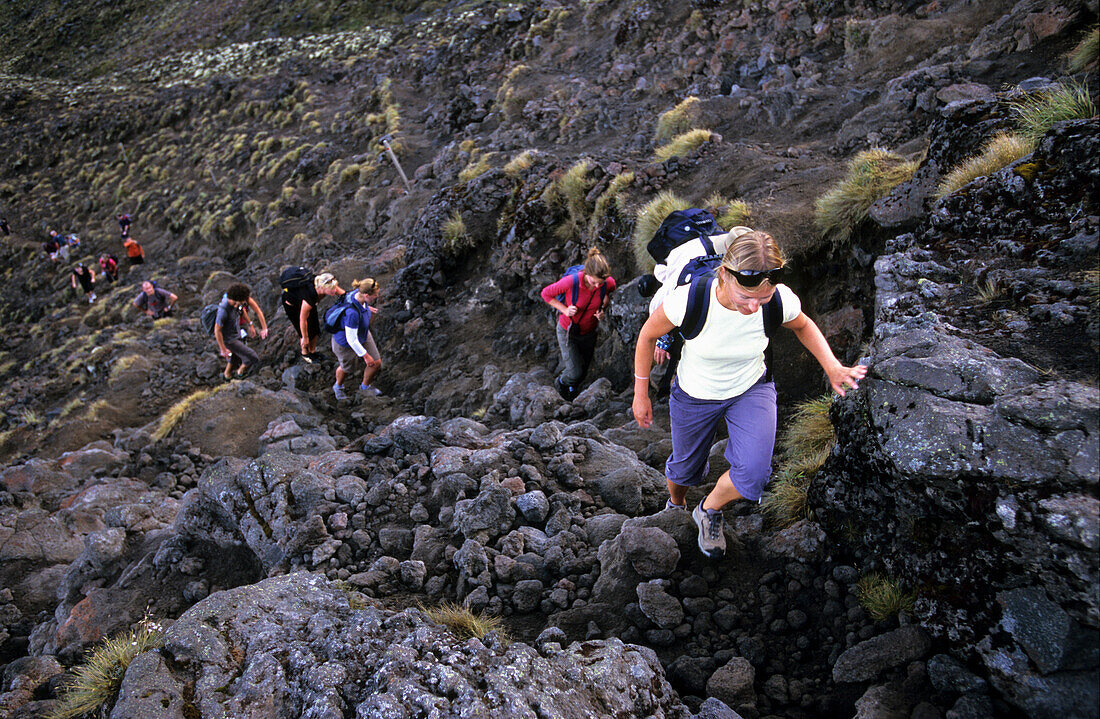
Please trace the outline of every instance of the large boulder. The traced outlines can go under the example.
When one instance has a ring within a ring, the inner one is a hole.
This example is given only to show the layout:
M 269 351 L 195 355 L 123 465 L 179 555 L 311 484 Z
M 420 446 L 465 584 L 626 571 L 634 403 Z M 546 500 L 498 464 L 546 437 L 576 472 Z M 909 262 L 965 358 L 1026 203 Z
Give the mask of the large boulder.
M 110 719 L 184 719 L 195 715 L 258 719 L 279 716 L 304 716 L 411 717 L 427 710 L 441 719 L 506 714 L 517 717 L 556 716 L 639 716 L 686 719 L 691 715 L 672 690 L 653 651 L 614 640 L 585 642 L 563 649 L 555 643 L 543 644 L 542 654 L 523 643 L 508 643 L 492 632 L 483 639 L 468 639 L 432 622 L 418 609 L 395 612 L 371 606 L 354 610 L 345 591 L 321 577 L 307 573 L 295 573 L 212 595 L 185 613 L 166 631 L 164 649 L 136 657 L 126 673 Z

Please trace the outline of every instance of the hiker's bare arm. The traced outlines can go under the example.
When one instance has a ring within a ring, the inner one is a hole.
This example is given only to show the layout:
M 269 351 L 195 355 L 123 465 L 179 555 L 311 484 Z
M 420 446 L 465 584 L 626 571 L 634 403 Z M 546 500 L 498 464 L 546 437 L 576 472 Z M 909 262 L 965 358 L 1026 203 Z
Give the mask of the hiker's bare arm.
M 219 354 L 223 357 L 229 357 L 230 353 L 225 344 L 221 325 L 216 323 L 215 322 L 214 331 L 214 336 L 219 348 Z
M 309 343 L 308 321 L 309 315 L 313 306 L 303 300 L 299 315 L 299 326 L 301 338 L 300 344 L 304 353 Z
M 784 327 L 791 329 L 802 344 L 817 360 L 827 374 L 831 388 L 841 396 L 845 396 L 845 386 L 858 389 L 858 381 L 865 377 L 867 370 L 865 366 L 846 367 L 837 359 L 817 325 L 804 313 L 800 313 L 794 320 L 784 323 Z
M 657 339 L 676 327 L 667 317 L 661 304 L 641 328 L 635 351 L 634 366 L 634 396 L 632 408 L 636 421 L 640 427 L 649 427 L 652 423 L 652 407 L 649 397 L 649 381 Z
M 262 310 L 254 298 L 250 296 L 248 299 L 248 304 L 253 310 L 255 312 L 260 324 L 260 337 L 265 340 L 269 332 L 268 331 L 266 319 Z

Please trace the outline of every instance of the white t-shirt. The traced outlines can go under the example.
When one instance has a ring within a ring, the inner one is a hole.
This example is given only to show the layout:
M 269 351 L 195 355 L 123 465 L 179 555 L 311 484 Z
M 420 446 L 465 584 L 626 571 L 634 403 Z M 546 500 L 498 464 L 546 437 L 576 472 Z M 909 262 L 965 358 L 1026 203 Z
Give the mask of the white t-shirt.
M 697 399 L 727 399 L 741 395 L 765 373 L 764 351 L 769 343 L 764 333 L 762 309 L 748 316 L 724 307 L 716 298 L 717 280 L 711 283 L 709 308 L 702 330 L 694 339 L 685 342 L 677 373 L 678 384 L 683 391 Z M 690 284 L 675 289 L 667 295 L 663 304 L 665 313 L 669 320 L 678 326 L 684 321 Z M 793 321 L 801 312 L 801 301 L 786 285 L 778 284 L 777 289 L 781 296 L 783 312 L 782 323 Z

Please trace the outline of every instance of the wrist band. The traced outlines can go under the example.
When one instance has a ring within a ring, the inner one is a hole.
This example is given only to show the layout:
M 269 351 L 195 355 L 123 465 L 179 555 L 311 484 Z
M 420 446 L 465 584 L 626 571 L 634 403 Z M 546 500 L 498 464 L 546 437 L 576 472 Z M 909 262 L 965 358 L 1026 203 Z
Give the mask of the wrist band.
M 648 376 L 644 377 L 634 374 L 634 378 L 638 380 L 647 380 L 651 379 Z

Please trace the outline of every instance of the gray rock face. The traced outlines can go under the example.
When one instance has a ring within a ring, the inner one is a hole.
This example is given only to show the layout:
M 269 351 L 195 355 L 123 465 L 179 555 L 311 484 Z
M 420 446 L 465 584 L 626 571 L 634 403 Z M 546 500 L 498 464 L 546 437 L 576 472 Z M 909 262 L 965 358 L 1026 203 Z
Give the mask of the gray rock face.
M 839 682 L 849 682 L 866 681 L 874 678 L 887 669 L 900 666 L 922 658 L 931 647 L 930 639 L 923 629 L 910 625 L 872 638 L 859 643 L 842 653 L 833 667 L 833 680 Z
M 720 700 L 729 706 L 738 707 L 756 704 L 756 697 L 754 689 L 755 671 L 752 665 L 747 659 L 740 657 L 735 657 L 713 673 L 707 682 L 706 689 L 708 695 Z
M 509 716 L 644 716 L 685 719 L 691 715 L 673 694 L 652 651 L 613 640 L 584 642 L 563 649 L 552 643 L 543 644 L 544 655 L 523 644 L 506 644 L 493 638 L 464 640 L 428 621 L 417 609 L 397 613 L 374 608 L 352 610 L 344 593 L 317 575 L 298 573 L 215 594 L 190 609 L 167 631 L 165 649 L 136 658 L 127 672 L 110 719 L 182 719 L 196 715 L 256 719 L 287 716 L 340 716 L 349 711 L 358 717 L 413 717 L 428 707 L 438 717 L 492 716 L 505 706 Z

